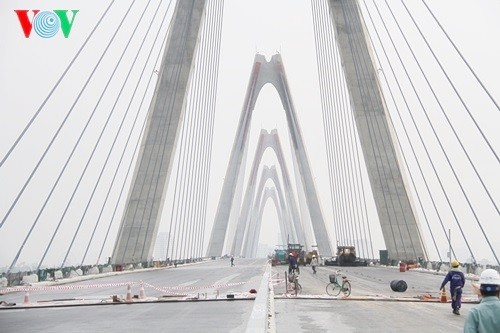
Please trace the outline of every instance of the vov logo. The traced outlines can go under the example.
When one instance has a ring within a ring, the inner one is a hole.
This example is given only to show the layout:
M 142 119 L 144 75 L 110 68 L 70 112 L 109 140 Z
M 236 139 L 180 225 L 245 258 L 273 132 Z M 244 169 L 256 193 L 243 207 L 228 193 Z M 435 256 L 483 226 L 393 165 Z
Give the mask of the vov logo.
M 14 10 L 18 18 L 26 39 L 30 37 L 32 30 L 34 30 L 38 36 L 45 38 L 49 38 L 53 37 L 61 30 L 65 38 L 68 38 L 73 26 L 76 15 L 80 10 L 65 10 L 57 10 L 49 11 L 31 10 L 33 14 L 31 21 L 28 14 L 30 10 Z M 72 12 L 71 19 L 68 16 L 68 12 Z

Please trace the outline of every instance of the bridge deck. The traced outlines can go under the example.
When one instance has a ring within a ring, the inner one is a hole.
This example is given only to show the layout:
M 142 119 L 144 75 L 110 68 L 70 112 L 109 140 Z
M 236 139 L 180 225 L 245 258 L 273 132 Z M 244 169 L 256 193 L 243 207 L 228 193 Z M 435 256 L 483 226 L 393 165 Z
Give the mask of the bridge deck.
M 70 328 L 77 331 L 109 332 L 134 330 L 139 332 L 164 331 L 177 331 L 187 328 L 195 332 L 239 332 L 247 330 L 252 320 L 251 315 L 254 305 L 254 295 L 248 290 L 260 288 L 265 267 L 265 260 L 237 259 L 231 268 L 228 260 L 218 260 L 166 269 L 136 270 L 67 284 L 39 283 L 29 291 L 30 305 L 23 304 L 25 291 L 10 292 L 0 296 L 0 300 L 17 305 L 0 307 L 0 321 L 4 330 L 11 332 L 25 332 L 30 326 L 40 332 L 61 332 Z M 437 302 L 437 298 L 423 301 L 420 296 L 430 294 L 436 298 L 443 275 L 416 271 L 400 272 L 394 268 L 380 267 L 362 267 L 342 268 L 352 282 L 352 295 L 346 299 L 327 296 L 325 290 L 328 278 L 337 268 L 324 266 L 318 268 L 318 273 L 313 275 L 310 266 L 301 268 L 300 280 L 304 291 L 298 298 L 286 293 L 284 280 L 285 266 L 275 266 L 271 271 L 274 288 L 274 315 L 277 332 L 289 331 L 302 332 L 331 332 L 341 330 L 345 332 L 415 332 L 427 329 L 433 332 L 461 331 L 467 312 L 477 300 L 468 282 L 465 290 L 462 316 L 452 315 L 450 305 Z M 408 290 L 403 293 L 391 291 L 390 281 L 403 278 L 408 283 Z M 130 283 L 132 301 L 127 303 L 127 287 Z M 142 283 L 145 298 L 140 300 Z M 113 295 L 123 302 L 112 302 Z M 53 311 L 58 306 L 59 311 Z

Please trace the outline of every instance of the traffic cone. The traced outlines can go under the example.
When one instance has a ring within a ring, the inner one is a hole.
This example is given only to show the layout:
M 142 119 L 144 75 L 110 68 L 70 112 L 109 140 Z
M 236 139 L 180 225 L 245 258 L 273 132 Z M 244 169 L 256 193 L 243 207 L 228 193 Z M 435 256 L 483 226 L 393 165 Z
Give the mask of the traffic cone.
M 446 290 L 443 288 L 441 292 L 440 302 L 443 303 L 447 303 L 447 297 Z
M 26 304 L 30 304 L 30 298 L 28 290 L 27 292 L 26 290 L 24 298 L 24 302 L 22 303 Z
M 129 284 L 127 287 L 126 301 L 129 302 L 133 301 L 132 300 L 132 296 L 131 287 Z
M 146 296 L 143 284 L 141 282 L 141 285 L 139 293 L 139 299 L 146 299 Z

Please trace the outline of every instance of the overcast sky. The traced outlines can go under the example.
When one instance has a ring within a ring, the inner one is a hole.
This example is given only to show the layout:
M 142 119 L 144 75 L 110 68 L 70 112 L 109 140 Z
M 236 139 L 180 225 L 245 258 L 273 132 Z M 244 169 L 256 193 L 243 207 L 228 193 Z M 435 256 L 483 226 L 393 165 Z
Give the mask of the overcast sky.
M 209 235 L 245 95 L 252 63 L 256 52 L 270 56 L 279 51 L 282 55 L 292 94 L 331 237 L 333 216 L 326 159 L 310 1 L 300 0 L 225 0 L 225 6 L 212 168 L 206 234 Z M 1 38 L 0 55 L 0 157 L 4 156 L 48 94 L 95 25 L 110 1 L 59 1 L 5 0 L 0 5 Z M 112 8 L 110 19 L 105 20 L 75 64 L 9 159 L 0 169 L 1 200 L 0 213 L 4 216 L 68 110 L 79 91 L 71 87 L 81 87 L 106 44 L 131 1 L 118 1 Z M 471 1 L 459 0 L 433 0 L 428 3 L 472 67 L 496 100 L 500 100 L 500 67 L 498 63 L 500 26 L 500 2 L 492 0 Z M 0 266 L 9 265 L 33 221 L 65 158 L 71 149 L 75 131 L 80 128 L 91 102 L 93 106 L 101 91 L 96 83 L 84 93 L 71 118 L 30 184 L 0 232 Z M 436 35 L 434 41 L 442 59 L 449 58 L 449 69 L 459 68 L 452 78 L 458 85 L 467 100 L 473 100 L 473 112 L 477 112 L 481 127 L 497 152 L 500 148 L 499 115 L 457 58 L 445 39 L 438 39 L 438 31 L 425 11 L 421 1 L 413 1 L 408 5 L 424 27 Z M 60 33 L 53 38 L 43 39 L 33 33 L 29 39 L 24 36 L 14 9 L 79 9 L 69 38 L 63 38 Z M 250 170 L 259 130 L 277 128 L 281 135 L 283 146 L 289 155 L 288 133 L 283 110 L 274 88 L 268 84 L 260 94 L 252 120 L 247 172 Z M 45 244 L 50 236 L 43 231 L 52 229 L 66 205 L 52 205 L 43 220 L 47 227 L 40 227 L 20 258 L 20 262 L 37 262 L 40 257 L 40 243 Z M 499 165 L 487 153 L 483 154 L 484 144 L 477 144 L 478 150 L 473 157 L 483 166 L 481 170 L 497 204 L 500 200 L 500 186 Z M 264 217 L 261 242 L 273 245 L 278 243 L 276 210 L 269 200 Z M 488 232 L 497 231 L 499 217 L 489 206 L 479 210 Z M 457 111 L 455 119 L 462 120 L 457 126 L 463 135 L 470 132 L 472 148 L 477 141 L 477 135 L 462 112 Z M 67 200 L 75 181 L 68 177 L 61 181 L 62 190 L 54 194 L 54 202 Z M 113 68 L 113 57 L 104 61 L 92 82 L 104 82 Z M 479 235 L 474 244 L 478 259 L 493 257 Z M 385 248 L 379 227 L 375 222 L 372 229 L 375 250 Z M 478 181 L 466 171 L 459 176 L 467 182 L 472 193 L 481 192 L 473 186 Z M 116 41 L 123 46 L 132 27 L 125 23 Z M 69 164 L 68 174 L 79 174 L 84 158 Z M 452 224 L 449 212 L 442 212 L 452 229 L 452 239 L 458 238 L 458 229 Z M 397 15 L 404 16 L 400 1 L 389 1 Z M 445 255 L 447 245 L 442 235 L 438 239 L 441 255 Z M 468 257 L 465 246 L 457 241 L 462 261 Z M 276 159 L 267 151 L 263 163 L 274 164 Z M 114 238 L 107 247 L 105 257 L 111 255 Z M 87 144 L 79 157 L 90 153 L 91 144 Z M 61 237 L 72 237 L 68 228 L 61 231 Z M 103 107 L 111 108 L 113 100 L 103 100 Z M 448 90 L 442 92 L 445 100 L 453 100 Z M 424 232 L 428 249 L 431 245 L 428 232 Z M 496 252 L 500 251 L 500 242 L 493 239 Z M 455 102 L 450 102 L 449 109 L 461 107 Z M 79 217 L 77 212 L 69 212 L 69 218 Z M 431 62 L 429 55 L 422 55 L 423 61 Z M 381 9 L 385 8 L 385 1 L 377 1 Z M 366 5 L 373 10 L 373 1 L 366 1 Z M 101 163 L 105 158 L 105 152 L 99 152 Z M 438 164 L 444 164 L 443 157 L 435 159 Z M 477 230 L 471 228 L 465 232 L 473 235 Z M 477 194 L 478 201 L 483 201 L 484 194 Z M 98 134 L 98 125 L 89 129 Z M 465 164 L 462 157 L 453 163 Z M 168 230 L 163 222 L 159 231 Z M 446 142 L 452 141 L 447 130 Z M 91 216 L 99 214 L 96 207 Z M 461 216 L 470 217 L 470 213 L 465 212 Z M 381 66 L 387 75 L 387 67 Z M 119 75 L 124 78 L 125 69 Z

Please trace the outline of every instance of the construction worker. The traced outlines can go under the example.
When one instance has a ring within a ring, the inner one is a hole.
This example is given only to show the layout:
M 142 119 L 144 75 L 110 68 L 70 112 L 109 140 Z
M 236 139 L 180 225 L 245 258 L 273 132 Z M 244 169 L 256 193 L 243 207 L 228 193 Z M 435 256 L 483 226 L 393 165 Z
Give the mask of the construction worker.
M 479 305 L 476 306 L 469 310 L 465 323 L 464 329 L 464 333 L 489 332 L 500 332 L 500 275 L 495 269 L 486 269 L 481 273 L 479 282 L 480 284 L 480 292 L 483 297 Z
M 452 301 L 451 305 L 453 310 L 452 311 L 455 315 L 460 315 L 461 302 L 462 290 L 465 284 L 465 277 L 463 273 L 459 268 L 459 263 L 455 258 L 451 263 L 451 269 L 447 274 L 441 285 L 440 290 L 442 291 L 447 283 L 450 282 L 450 293 L 452 296 Z
M 315 254 L 314 256 L 313 254 L 311 262 L 311 266 L 313 271 L 313 274 L 316 274 L 316 268 L 318 265 L 318 260 Z

